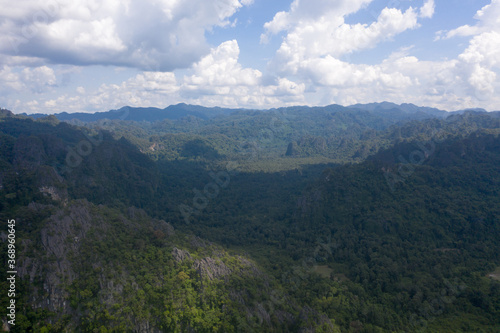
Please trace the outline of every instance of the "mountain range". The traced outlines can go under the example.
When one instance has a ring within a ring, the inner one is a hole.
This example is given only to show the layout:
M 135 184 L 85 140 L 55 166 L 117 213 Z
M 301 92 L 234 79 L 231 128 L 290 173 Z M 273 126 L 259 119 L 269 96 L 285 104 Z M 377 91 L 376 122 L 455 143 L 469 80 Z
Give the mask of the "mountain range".
M 184 117 L 191 116 L 200 118 L 206 120 L 217 116 L 230 114 L 245 109 L 232 109 L 216 107 L 209 108 L 196 105 L 189 105 L 182 103 L 169 106 L 163 109 L 151 107 L 134 107 L 126 106 L 116 110 L 112 110 L 104 112 L 88 113 L 68 113 L 66 112 L 55 114 L 55 117 L 61 121 L 78 120 L 84 122 L 91 122 L 106 119 L 115 119 L 153 122 L 168 119 L 176 120 Z M 388 102 L 381 103 L 359 104 L 345 107 L 351 109 L 363 110 L 378 114 L 392 115 L 411 114 L 419 118 L 424 118 L 429 116 L 438 117 L 444 117 L 450 112 L 428 107 L 419 107 L 413 104 L 403 104 L 399 105 Z M 487 112 L 483 109 L 470 109 L 451 112 L 454 113 L 462 113 L 466 111 Z M 48 116 L 47 114 L 39 114 L 35 113 L 28 116 L 36 119 Z M 309 107 L 301 106 L 300 109 L 318 109 Z M 342 108 L 340 105 L 333 105 L 328 107 Z M 280 108 L 282 110 L 287 108 Z
M 16 220 L 16 296 L 1 293 L 0 306 L 6 309 L 14 298 L 16 306 L 15 326 L 2 314 L 4 332 L 438 332 L 499 332 L 500 320 L 500 112 L 469 110 L 450 112 L 408 104 L 376 103 L 367 105 L 312 107 L 300 106 L 261 110 L 210 108 L 181 104 L 164 108 L 127 108 L 96 114 L 19 115 L 0 109 L 0 219 L 5 223 L 0 235 L 4 268 L 9 261 L 8 221 Z M 6 269 L 0 271 L 2 291 L 10 288 Z

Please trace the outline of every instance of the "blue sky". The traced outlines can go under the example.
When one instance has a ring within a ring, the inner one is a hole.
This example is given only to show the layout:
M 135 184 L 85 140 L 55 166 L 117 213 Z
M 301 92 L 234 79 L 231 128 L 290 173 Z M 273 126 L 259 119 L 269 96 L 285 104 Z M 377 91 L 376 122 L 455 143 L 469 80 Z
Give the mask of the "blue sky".
M 16 2 L 0 0 L 0 106 L 18 113 L 96 112 L 119 108 L 126 105 L 163 107 L 181 102 L 208 106 L 266 108 L 293 105 L 355 104 L 386 101 L 431 106 L 449 110 L 480 107 L 490 110 L 500 110 L 500 0 L 273 0 L 147 0 L 72 0 L 27 0 Z

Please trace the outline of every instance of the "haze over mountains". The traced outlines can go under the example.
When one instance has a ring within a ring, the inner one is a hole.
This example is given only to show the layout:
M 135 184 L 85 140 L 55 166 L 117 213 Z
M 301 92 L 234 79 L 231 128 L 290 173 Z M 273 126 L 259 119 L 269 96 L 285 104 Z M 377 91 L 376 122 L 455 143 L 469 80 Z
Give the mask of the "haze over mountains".
M 75 119 L 85 122 L 90 122 L 105 119 L 116 119 L 138 121 L 147 121 L 152 122 L 167 119 L 174 120 L 189 116 L 197 117 L 205 120 L 211 118 L 221 115 L 227 115 L 233 112 L 246 110 L 244 109 L 232 109 L 216 107 L 211 108 L 195 105 L 182 104 L 172 105 L 163 109 L 150 107 L 132 107 L 126 106 L 116 110 L 112 110 L 104 112 L 88 113 L 67 113 L 65 112 L 53 115 L 62 121 L 66 121 Z M 416 118 L 421 118 L 426 117 L 423 115 L 438 117 L 443 117 L 452 113 L 463 113 L 465 110 L 454 111 L 450 112 L 428 107 L 420 107 L 413 104 L 403 104 L 399 105 L 388 102 L 380 103 L 360 104 L 344 107 L 350 109 L 363 110 L 389 117 L 401 113 L 411 115 Z M 29 116 L 36 119 L 47 116 L 46 114 L 30 114 Z M 323 107 L 312 107 L 300 106 L 301 109 L 307 109 L 311 110 L 320 109 Z M 339 105 L 332 105 L 324 108 L 331 108 L 335 107 L 338 110 L 344 108 Z M 469 111 L 486 112 L 484 109 L 466 109 Z M 280 109 L 293 109 L 298 107 L 290 107 Z

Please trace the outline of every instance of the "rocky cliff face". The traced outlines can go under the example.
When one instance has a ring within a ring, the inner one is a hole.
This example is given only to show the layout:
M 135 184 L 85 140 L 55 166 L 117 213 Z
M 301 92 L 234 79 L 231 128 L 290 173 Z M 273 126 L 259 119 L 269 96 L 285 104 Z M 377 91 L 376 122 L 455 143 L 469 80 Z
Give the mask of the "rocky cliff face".
M 90 313 L 84 304 L 97 297 L 100 306 L 112 313 L 117 311 L 116 304 L 127 304 L 131 300 L 138 301 L 149 287 L 140 283 L 142 277 L 124 267 L 118 267 L 110 256 L 102 251 L 102 246 L 132 246 L 137 251 L 127 252 L 139 256 L 150 244 L 140 241 L 130 245 L 117 243 L 112 237 L 117 237 L 116 228 L 126 229 L 129 234 L 136 232 L 140 234 L 148 233 L 158 249 L 171 246 L 172 270 L 178 265 L 179 276 L 199 285 L 199 297 L 203 298 L 204 291 L 209 284 L 221 286 L 220 293 L 228 293 L 229 300 L 254 326 L 271 328 L 275 325 L 290 327 L 301 322 L 324 320 L 317 314 L 312 314 L 289 303 L 280 301 L 262 301 L 278 291 L 271 280 L 253 261 L 241 256 L 232 256 L 216 245 L 195 236 L 175 238 L 176 233 L 170 223 L 149 218 L 143 210 L 131 207 L 127 211 L 127 216 L 117 215 L 103 206 L 95 206 L 84 199 L 57 206 L 32 203 L 27 208 L 32 214 L 51 215 L 41 223 L 37 237 L 20 239 L 24 247 L 19 256 L 19 277 L 30 282 L 29 302 L 33 308 L 43 309 L 57 314 L 48 321 L 55 323 L 65 316 L 70 319 L 66 327 L 70 330 L 76 329 L 81 323 L 83 316 L 88 320 Z M 140 315 L 131 310 L 128 314 L 121 314 L 123 320 L 127 321 L 134 332 L 151 333 L 162 332 L 157 319 L 150 314 Z M 160 291 L 168 270 L 158 267 L 159 274 L 150 277 Z M 159 257 L 154 261 L 169 261 L 167 257 Z M 291 312 L 303 312 L 300 317 Z M 162 290 L 168 295 L 173 291 Z M 159 266 L 152 261 L 151 267 Z M 145 270 L 142 274 L 152 274 Z M 174 302 L 183 302 L 174 298 Z M 256 289 L 251 291 L 246 288 Z
M 36 280 L 43 281 L 42 290 L 34 289 L 31 300 L 36 307 L 41 307 L 56 312 L 68 313 L 69 309 L 68 294 L 64 286 L 70 285 L 77 274 L 70 260 L 70 256 L 78 256 L 81 241 L 85 239 L 88 231 L 101 221 L 98 217 L 92 216 L 89 202 L 84 201 L 78 201 L 67 208 L 59 210 L 46 221 L 44 226 L 40 231 L 40 240 L 25 240 L 26 250 L 19 260 L 19 277 L 28 279 L 33 284 Z M 50 207 L 42 205 L 33 204 L 28 207 L 35 214 Z
M 220 257 L 224 254 L 218 251 L 213 251 L 211 256 L 204 257 L 200 259 L 193 259 L 189 252 L 190 251 L 180 249 L 173 247 L 172 254 L 173 258 L 178 262 L 190 262 L 192 268 L 198 272 L 202 278 L 210 280 L 223 279 L 232 274 L 240 276 L 262 276 L 263 274 L 256 266 L 256 265 L 247 259 L 239 256 L 235 257 L 238 269 L 237 270 L 229 268 Z
M 192 237 L 191 243 L 202 244 L 204 258 L 196 259 L 188 251 L 174 247 L 172 251 L 172 255 L 175 261 L 180 264 L 187 264 L 199 273 L 200 279 L 208 281 L 222 281 L 230 286 L 233 278 L 242 279 L 253 279 L 258 281 L 258 291 L 250 291 L 244 288 L 238 288 L 230 287 L 229 298 L 239 307 L 241 312 L 245 314 L 247 321 L 254 323 L 262 331 L 273 331 L 272 327 L 277 325 L 281 327 L 294 327 L 299 333 L 316 332 L 318 327 L 322 327 L 325 332 L 338 332 L 328 317 L 314 310 L 308 306 L 301 307 L 292 299 L 274 286 L 271 278 L 264 273 L 256 264 L 247 258 L 239 256 L 228 258 L 226 254 L 216 247 L 211 247 L 198 237 Z M 264 301 L 251 301 L 250 292 L 263 294 L 256 299 L 268 299 Z
M 28 280 L 31 286 L 30 291 L 29 301 L 34 308 L 42 308 L 57 314 L 51 321 L 58 321 L 62 316 L 69 315 L 75 328 L 78 324 L 82 314 L 69 302 L 72 296 L 68 288 L 81 276 L 79 261 L 91 260 L 93 269 L 100 271 L 105 267 L 107 259 L 98 253 L 93 253 L 92 258 L 85 257 L 82 251 L 82 245 L 101 240 L 105 240 L 109 228 L 106 220 L 99 208 L 84 200 L 79 200 L 70 203 L 65 207 L 58 208 L 54 206 L 31 203 L 28 208 L 33 214 L 41 214 L 48 209 L 55 212 L 44 221 L 37 239 L 22 239 L 23 249 L 19 256 L 18 263 L 18 273 L 20 278 Z M 110 278 L 104 274 L 100 275 L 97 282 L 99 286 L 101 301 L 111 307 L 115 304 L 116 296 L 124 293 L 124 282 L 131 278 L 123 271 L 121 278 Z M 165 238 L 174 234 L 173 226 L 163 221 L 150 219 L 152 231 L 160 231 Z M 130 320 L 136 324 L 135 331 L 149 333 L 161 332 L 147 320 L 132 317 Z M 133 229 L 139 227 L 136 220 L 129 220 L 122 216 L 123 226 Z M 129 208 L 129 214 L 135 217 L 147 218 L 143 211 L 135 208 Z

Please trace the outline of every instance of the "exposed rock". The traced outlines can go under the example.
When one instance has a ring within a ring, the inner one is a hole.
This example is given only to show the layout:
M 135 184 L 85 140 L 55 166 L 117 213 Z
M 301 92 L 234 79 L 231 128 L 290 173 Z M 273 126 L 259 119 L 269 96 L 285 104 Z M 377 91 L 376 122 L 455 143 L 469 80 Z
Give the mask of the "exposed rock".
M 185 260 L 192 260 L 192 258 L 190 254 L 187 250 L 182 250 L 175 247 L 174 247 L 172 251 L 172 255 L 175 261 L 176 260 L 177 262 L 181 262 Z
M 19 276 L 24 277 L 29 276 L 30 283 L 33 283 L 40 269 L 40 263 L 34 259 L 29 257 L 21 256 L 18 260 L 17 265 L 18 265 L 17 269 Z M 24 239 L 26 240 L 22 240 L 23 248 L 28 248 L 26 247 L 33 246 L 31 240 Z
M 10 332 L 10 327 L 7 321 L 6 320 L 2 320 L 2 331 L 5 332 Z
M 81 239 L 85 238 L 87 232 L 91 226 L 92 220 L 89 203 L 85 201 L 79 201 L 78 204 L 70 206 L 68 211 L 60 211 L 55 215 L 50 218 L 47 228 L 42 229 L 41 234 L 42 243 L 49 254 L 54 254 L 58 258 L 64 258 L 66 255 L 66 247 L 65 241 L 68 239 L 76 240 L 71 244 L 70 248 L 76 250 L 78 247 L 76 239 Z
M 202 272 L 202 276 L 211 280 L 218 279 L 231 274 L 231 269 L 224 264 L 220 259 L 214 259 L 210 257 L 208 257 L 198 260 L 198 259 L 194 261 L 193 268 L 197 270 Z
M 157 150 L 160 150 L 164 148 L 163 145 L 161 145 L 156 142 L 154 142 L 148 149 L 153 152 Z
M 40 191 L 45 194 L 51 196 L 52 200 L 61 202 L 65 204 L 68 202 L 68 192 L 63 180 L 57 173 L 53 167 L 43 165 L 38 167 L 36 171 L 37 175 L 37 184 Z
M 62 199 L 58 192 L 56 188 L 52 186 L 43 186 L 39 188 L 39 190 L 40 192 L 47 195 L 50 195 L 51 199 L 55 201 L 61 201 Z
M 161 231 L 169 235 L 174 235 L 174 228 L 165 221 L 148 218 L 139 208 L 129 208 L 128 215 L 136 218 L 130 219 L 109 210 L 104 206 L 95 206 L 85 200 L 72 202 L 65 208 L 56 210 L 56 206 L 31 203 L 28 208 L 31 212 L 44 214 L 55 211 L 53 215 L 41 222 L 39 240 L 20 240 L 23 250 L 19 257 L 18 275 L 22 278 L 29 279 L 33 286 L 38 280 L 42 282 L 39 288 L 34 288 L 28 300 L 36 308 L 41 308 L 56 313 L 59 318 L 54 318 L 54 322 L 64 315 L 71 317 L 73 328 L 77 327 L 82 314 L 78 308 L 70 306 L 68 286 L 75 282 L 80 272 L 76 270 L 78 258 L 82 258 L 83 246 L 91 241 L 105 242 L 113 230 L 105 220 L 112 217 L 113 223 L 133 232 Z M 229 279 L 230 275 L 252 278 L 257 278 L 262 294 L 270 293 L 271 289 L 269 279 L 257 267 L 254 262 L 243 257 L 233 256 L 225 262 L 229 255 L 221 248 L 198 237 L 193 236 L 187 239 L 196 251 L 196 258 L 204 257 L 195 260 L 188 251 L 173 247 L 171 253 L 176 262 L 183 262 L 195 269 L 203 280 Z M 91 258 L 85 258 L 86 263 L 90 261 L 98 287 L 96 296 L 105 309 L 112 309 L 114 305 L 123 303 L 130 293 L 141 288 L 127 269 L 122 270 L 111 267 L 104 268 L 102 258 L 97 254 Z M 273 325 L 272 317 L 274 316 L 287 325 L 292 325 L 294 321 L 292 315 L 284 311 L 277 313 L 265 303 L 244 304 L 255 297 L 244 289 L 240 291 L 230 290 L 230 297 L 241 305 L 242 310 L 246 308 L 253 319 L 260 321 L 266 326 Z M 130 313 L 131 331 L 145 333 L 160 333 L 155 317 L 137 317 Z M 164 277 L 160 275 L 154 283 L 161 287 Z M 0 232 L 0 238 L 6 238 L 5 232 Z M 90 252 L 84 246 L 87 257 Z
M 84 200 L 72 205 L 66 210 L 60 210 L 50 218 L 40 232 L 42 251 L 45 257 L 54 258 L 48 263 L 42 264 L 39 259 L 35 259 L 28 256 L 20 256 L 18 264 L 18 273 L 20 277 L 29 277 L 30 281 L 34 281 L 37 276 L 43 276 L 43 286 L 44 292 L 49 296 L 37 295 L 33 295 L 33 301 L 40 307 L 48 308 L 50 311 L 63 312 L 67 310 L 68 302 L 66 301 L 68 296 L 67 292 L 62 285 L 62 278 L 65 278 L 65 283 L 70 284 L 74 279 L 76 275 L 71 265 L 68 255 L 72 252 L 78 253 L 80 242 L 86 235 L 93 221 L 90 211 L 90 204 Z M 32 248 L 36 245 L 29 242 L 24 242 L 24 249 Z M 40 209 L 37 205 L 33 204 L 30 209 Z M 45 267 L 42 272 L 41 267 Z

